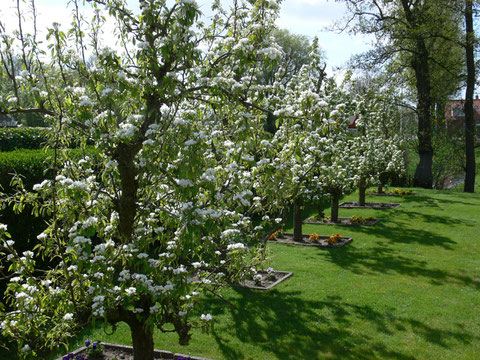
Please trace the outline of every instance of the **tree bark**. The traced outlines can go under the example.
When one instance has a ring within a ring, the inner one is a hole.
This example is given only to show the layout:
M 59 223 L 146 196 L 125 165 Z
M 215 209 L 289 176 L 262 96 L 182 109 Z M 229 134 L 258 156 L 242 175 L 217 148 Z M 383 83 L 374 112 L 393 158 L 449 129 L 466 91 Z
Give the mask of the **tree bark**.
M 466 88 L 466 100 L 464 105 L 465 121 L 465 149 L 466 153 L 465 173 L 464 192 L 469 192 L 473 193 L 475 190 L 475 154 L 474 150 L 475 140 L 475 127 L 473 105 L 475 78 L 474 40 L 473 15 L 473 7 L 472 0 L 465 0 L 465 15 L 466 37 L 466 45 L 465 49 L 466 53 L 467 75 Z
M 272 113 L 268 112 L 266 117 L 266 121 L 264 124 L 264 130 L 274 135 L 275 134 L 277 130 L 276 125 L 276 118 Z
M 318 206 L 318 215 L 322 217 L 322 218 L 325 217 L 323 202 L 320 202 Z
M 418 48 L 422 54 L 421 56 L 414 55 L 412 63 L 416 77 L 416 85 L 418 100 L 417 108 L 418 118 L 418 130 L 417 134 L 418 140 L 418 151 L 420 159 L 415 172 L 413 181 L 415 186 L 426 188 L 432 188 L 433 180 L 432 168 L 433 158 L 432 135 L 431 103 L 430 94 L 431 89 L 430 84 L 430 75 L 428 61 L 428 54 L 424 42 L 419 40 Z
M 380 184 L 378 186 L 377 192 L 378 194 L 382 194 L 384 193 L 383 186 L 384 185 Z
M 119 216 L 119 231 L 124 242 L 128 242 L 130 239 L 133 232 L 134 223 L 137 210 L 137 195 L 138 183 L 136 179 L 136 176 L 138 172 L 134 162 L 134 158 L 137 152 L 139 151 L 130 146 L 122 143 L 117 146 L 115 157 L 118 163 L 118 167 L 120 175 L 121 187 L 122 192 L 117 204 L 117 209 Z
M 331 221 L 334 222 L 338 222 L 339 202 L 339 194 L 335 192 L 336 193 L 332 193 L 331 198 Z
M 364 185 L 360 185 L 359 188 L 359 206 L 365 206 L 366 200 L 366 186 Z
M 146 328 L 144 324 L 139 323 L 141 322 L 135 322 L 135 325 L 129 323 L 130 327 L 134 354 L 134 360 L 154 360 L 154 349 L 153 332 L 151 328 Z
M 302 211 L 303 199 L 299 197 L 297 197 L 294 201 L 294 212 L 293 216 L 294 228 L 294 241 L 302 241 Z

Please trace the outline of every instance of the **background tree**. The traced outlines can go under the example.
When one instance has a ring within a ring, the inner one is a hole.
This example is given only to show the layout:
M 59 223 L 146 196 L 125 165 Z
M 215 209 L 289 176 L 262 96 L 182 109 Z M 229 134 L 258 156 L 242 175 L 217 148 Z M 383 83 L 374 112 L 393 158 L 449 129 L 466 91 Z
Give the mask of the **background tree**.
M 432 171 L 433 150 L 432 143 L 432 112 L 434 102 L 432 68 L 436 66 L 447 69 L 444 58 L 437 57 L 431 42 L 436 39 L 440 39 L 452 26 L 439 27 L 438 23 L 450 25 L 456 25 L 452 20 L 452 14 L 438 1 L 415 1 L 401 0 L 390 2 L 381 2 L 374 0 L 351 1 L 346 0 L 351 16 L 357 21 L 350 27 L 355 31 L 376 35 L 377 42 L 375 49 L 358 58 L 364 65 L 368 66 L 395 62 L 398 69 L 410 68 L 414 76 L 416 107 L 418 122 L 418 153 L 420 159 L 415 172 L 414 179 L 414 185 L 428 188 L 432 187 L 433 176 Z
M 476 43 L 474 30 L 473 17 L 473 0 L 465 0 L 464 16 L 465 20 L 465 54 L 467 69 L 466 88 L 464 112 L 465 114 L 465 154 L 466 158 L 465 167 L 465 173 L 464 192 L 474 192 L 475 184 L 475 153 L 474 149 L 475 141 L 475 124 L 473 106 L 474 89 L 476 81 L 476 74 L 474 52 L 475 43 Z

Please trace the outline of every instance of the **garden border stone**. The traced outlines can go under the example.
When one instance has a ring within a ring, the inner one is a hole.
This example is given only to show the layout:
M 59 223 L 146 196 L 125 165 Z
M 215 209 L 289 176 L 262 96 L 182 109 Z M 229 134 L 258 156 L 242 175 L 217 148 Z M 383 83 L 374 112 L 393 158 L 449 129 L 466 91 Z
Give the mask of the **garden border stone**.
M 354 202 L 344 202 L 340 204 L 339 203 L 339 208 L 350 209 L 366 209 L 385 210 L 397 208 L 402 204 L 398 203 L 383 203 L 367 202 L 366 201 L 365 206 L 360 206 L 357 201 L 352 201 Z M 379 205 L 381 206 L 376 206 Z
M 154 350 L 154 359 L 159 360 L 175 360 L 185 358 L 183 359 L 196 360 L 213 360 L 213 359 L 195 356 L 193 356 L 162 350 Z M 131 346 L 117 344 L 105 343 L 101 342 L 104 349 L 109 349 L 118 350 L 125 353 L 129 355 L 133 355 L 133 347 Z M 71 352 L 74 355 L 79 355 L 86 351 L 87 347 L 83 346 Z M 63 360 L 63 356 L 56 359 L 59 360 Z
M 247 280 L 241 283 L 235 284 L 235 286 L 245 288 L 265 291 L 270 289 L 275 286 L 293 276 L 293 272 L 285 271 L 280 271 L 274 270 L 275 275 L 276 274 L 284 274 L 278 279 L 270 284 L 265 286 L 248 284 L 249 283 L 254 281 L 252 280 Z M 257 273 L 264 275 L 266 275 L 268 271 L 258 271 Z

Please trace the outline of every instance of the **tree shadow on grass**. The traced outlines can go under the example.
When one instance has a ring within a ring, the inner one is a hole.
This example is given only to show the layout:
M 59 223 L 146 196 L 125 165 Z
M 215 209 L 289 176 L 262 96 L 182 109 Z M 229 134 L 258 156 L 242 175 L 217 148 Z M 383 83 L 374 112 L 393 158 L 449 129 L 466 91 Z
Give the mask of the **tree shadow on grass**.
M 341 248 L 327 250 L 329 255 L 325 257 L 325 252 L 320 252 L 316 253 L 327 261 L 333 262 L 337 265 L 354 273 L 365 275 L 366 274 L 399 274 L 414 277 L 424 277 L 433 285 L 457 284 L 480 290 L 480 279 L 469 276 L 452 273 L 439 269 L 429 268 L 427 262 L 418 260 L 402 255 L 405 253 L 394 249 L 387 245 L 379 243 L 375 247 L 361 248 L 356 248 L 353 244 L 345 246 Z
M 356 305 L 337 296 L 330 296 L 317 300 L 307 300 L 301 293 L 293 291 L 271 291 L 267 293 L 261 293 L 245 289 L 237 289 L 237 295 L 232 301 L 235 306 L 226 310 L 224 301 L 212 298 L 208 303 L 208 311 L 214 315 L 222 314 L 226 311 L 232 316 L 233 326 L 228 325 L 224 328 L 214 330 L 213 335 L 226 359 L 244 359 L 245 355 L 238 346 L 231 345 L 229 339 L 233 337 L 244 343 L 253 344 L 263 350 L 265 354 L 274 354 L 277 359 L 308 359 L 325 358 L 348 359 L 386 359 L 411 360 L 416 358 L 408 353 L 408 348 L 401 352 L 389 349 L 382 339 L 404 332 L 412 332 L 431 344 L 448 348 L 454 344 L 468 344 L 477 337 L 461 328 L 455 331 L 431 327 L 415 319 L 403 318 L 395 315 L 394 309 L 389 309 L 382 313 L 367 305 Z M 357 323 L 365 323 L 367 327 L 376 329 L 379 335 L 374 337 L 354 330 Z
M 410 209 L 409 210 L 395 209 L 395 213 L 388 214 L 387 218 L 396 218 L 399 214 L 409 218 L 411 221 L 418 217 L 421 221 L 429 223 L 435 223 L 447 225 L 456 225 L 475 226 L 475 223 L 471 221 L 468 221 L 453 217 L 434 214 L 427 214 L 419 212 L 414 211 Z
M 480 206 L 477 199 L 472 194 L 468 194 L 456 192 L 442 192 L 440 198 L 439 196 L 432 198 L 433 197 L 419 195 L 407 196 L 402 197 L 402 202 L 407 203 L 417 203 L 422 206 L 427 207 L 440 207 L 440 205 L 449 204 L 454 204 L 456 205 L 461 204 L 469 206 Z M 470 200 L 469 202 L 465 201 L 459 201 L 459 198 L 463 200 Z M 446 198 L 447 196 L 450 197 L 450 195 L 453 199 Z
M 381 222 L 369 227 L 365 226 L 351 227 L 348 230 L 353 233 L 362 233 L 366 235 L 374 236 L 378 238 L 392 243 L 409 244 L 416 244 L 428 246 L 438 246 L 448 250 L 454 250 L 453 245 L 457 244 L 457 242 L 448 237 L 422 229 L 412 229 L 401 225 L 401 224 L 388 222 L 388 219 L 383 218 Z

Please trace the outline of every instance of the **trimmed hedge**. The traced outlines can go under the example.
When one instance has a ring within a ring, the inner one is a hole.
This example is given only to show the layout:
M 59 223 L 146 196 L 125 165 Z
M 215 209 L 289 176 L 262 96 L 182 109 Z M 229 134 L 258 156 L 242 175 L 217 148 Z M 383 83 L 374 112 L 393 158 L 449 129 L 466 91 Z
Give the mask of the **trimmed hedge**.
M 45 161 L 48 156 L 52 155 L 53 151 L 21 149 L 9 152 L 0 152 L 0 191 L 11 195 L 15 190 L 11 188 L 10 183 L 14 172 L 23 176 L 23 182 L 26 189 L 31 190 L 35 184 L 40 183 L 44 180 L 52 178 L 52 172 L 48 171 L 45 165 Z M 9 231 L 16 243 L 17 250 L 24 250 L 31 249 L 37 242 L 36 236 L 46 228 L 45 219 L 36 217 L 31 214 L 31 209 L 27 208 L 19 215 L 15 214 L 12 206 L 7 205 L 4 209 L 0 211 L 0 223 L 7 224 Z M 83 157 L 83 152 L 79 149 L 69 149 L 70 157 L 75 161 Z M 90 156 L 95 156 L 97 150 L 92 147 L 88 147 L 86 153 Z
M 48 128 L 30 127 L 21 127 L 19 128 L 0 128 L 0 151 L 4 152 L 11 151 L 17 149 L 40 149 L 47 141 Z
M 9 193 L 11 192 L 10 183 L 14 173 L 22 175 L 24 184 L 27 189 L 31 190 L 35 184 L 42 182 L 45 179 L 51 178 L 51 174 L 49 174 L 45 162 L 48 157 L 53 155 L 53 150 L 43 151 L 45 150 L 22 149 L 6 152 L 0 152 L 0 186 L 3 188 L 3 192 Z M 69 152 L 71 159 L 75 161 L 80 159 L 83 157 L 83 153 L 81 149 L 70 149 Z M 86 154 L 90 156 L 94 155 L 98 151 L 92 147 L 87 147 Z
M 34 184 L 42 182 L 48 175 L 44 173 L 45 166 L 44 163 L 48 155 L 49 154 L 42 150 L 22 149 L 13 151 L 0 153 L 0 185 L 5 193 L 11 193 L 10 183 L 14 173 L 21 174 L 24 178 L 24 183 L 27 189 L 31 190 Z

